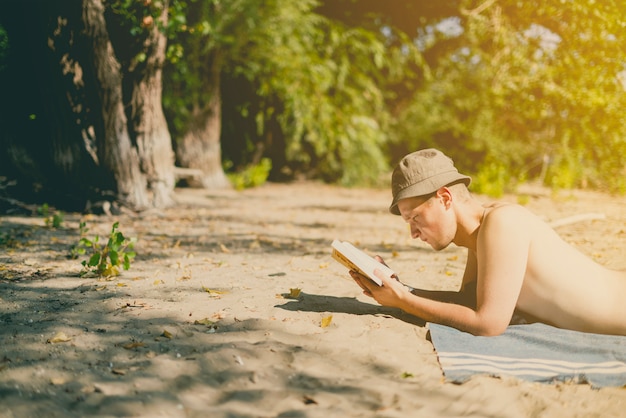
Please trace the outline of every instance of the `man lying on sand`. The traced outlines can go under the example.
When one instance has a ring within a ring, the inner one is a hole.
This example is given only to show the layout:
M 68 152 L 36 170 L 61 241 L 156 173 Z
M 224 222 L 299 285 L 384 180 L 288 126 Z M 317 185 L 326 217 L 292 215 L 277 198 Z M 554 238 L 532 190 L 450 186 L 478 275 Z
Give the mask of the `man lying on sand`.
M 472 179 L 459 173 L 450 159 L 438 150 L 426 149 L 406 155 L 393 172 L 391 213 L 401 216 L 409 224 L 412 238 L 427 242 L 436 252 L 453 243 L 468 248 L 468 259 L 459 292 L 435 292 L 408 288 L 397 280 L 387 278 L 379 271 L 374 272 L 384 282 L 381 287 L 353 271 L 349 272 L 365 293 L 382 305 L 399 308 L 426 321 L 450 326 L 476 335 L 495 336 L 505 331 L 516 309 L 523 315 L 560 328 L 596 333 L 626 335 L 626 272 L 607 269 L 584 255 L 560 238 L 551 227 L 519 205 L 500 203 L 483 205 L 472 197 L 467 188 Z

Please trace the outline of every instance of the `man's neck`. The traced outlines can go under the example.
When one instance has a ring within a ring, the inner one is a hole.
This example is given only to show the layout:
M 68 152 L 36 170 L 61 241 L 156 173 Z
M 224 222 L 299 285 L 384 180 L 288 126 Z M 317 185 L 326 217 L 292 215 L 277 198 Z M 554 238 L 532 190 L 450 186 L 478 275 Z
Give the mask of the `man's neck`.
M 453 242 L 458 246 L 465 247 L 474 251 L 476 251 L 477 243 L 477 237 L 486 212 L 486 208 L 476 201 L 472 200 L 457 207 L 457 232 Z

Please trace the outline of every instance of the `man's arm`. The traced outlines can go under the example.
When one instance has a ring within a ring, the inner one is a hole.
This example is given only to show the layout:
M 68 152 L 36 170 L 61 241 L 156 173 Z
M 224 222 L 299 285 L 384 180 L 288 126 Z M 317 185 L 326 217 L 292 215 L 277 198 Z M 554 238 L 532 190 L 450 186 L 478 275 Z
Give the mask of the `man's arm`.
M 458 291 L 436 291 L 412 288 L 411 293 L 416 296 L 441 302 L 458 304 L 472 308 L 472 309 L 476 307 L 476 283 L 475 281 L 463 287 Z
M 464 292 L 466 288 L 471 288 L 474 292 L 474 297 L 475 299 L 475 294 L 477 278 L 477 264 L 476 253 L 472 250 L 468 250 L 467 259 L 463 277 L 462 282 L 460 288 L 460 292 Z
M 458 291 L 433 291 L 413 288 L 411 292 L 414 295 L 442 302 L 453 303 L 469 307 L 473 309 L 476 307 L 476 299 L 477 265 L 476 256 L 473 251 L 469 250 L 462 282 Z
M 464 277 L 459 291 L 437 291 L 420 289 L 405 285 L 409 288 L 410 292 L 414 295 L 442 302 L 455 303 L 474 308 L 476 304 L 476 259 L 472 252 L 470 252 L 467 261 Z M 382 257 L 375 255 L 374 258 L 383 265 L 388 266 Z M 392 276 L 399 281 L 398 275 Z M 368 289 L 361 286 L 365 292 Z

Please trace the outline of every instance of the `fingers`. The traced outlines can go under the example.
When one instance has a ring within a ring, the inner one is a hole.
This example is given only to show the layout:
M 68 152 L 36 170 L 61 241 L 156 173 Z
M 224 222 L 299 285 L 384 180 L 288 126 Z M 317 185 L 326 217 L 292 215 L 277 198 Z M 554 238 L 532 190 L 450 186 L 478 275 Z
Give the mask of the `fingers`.
M 372 296 L 371 292 L 366 284 L 369 280 L 357 272 L 352 270 L 348 272 L 354 280 L 359 286 L 363 291 L 364 294 L 368 296 Z
M 399 281 L 396 275 L 394 275 L 390 277 L 386 277 L 382 274 L 378 275 L 377 276 L 382 280 L 384 288 L 385 287 L 394 289 L 397 293 L 401 288 L 402 290 L 407 289 L 409 292 L 413 289 L 409 287 L 400 282 Z
M 378 255 L 375 255 L 374 257 L 377 261 L 386 266 L 389 267 L 386 263 L 383 258 Z M 399 279 L 398 275 L 394 273 L 395 274 L 391 276 L 394 278 L 398 281 L 399 281 Z
M 378 256 L 380 255 L 375 255 L 374 257 L 377 261 L 386 266 L 389 267 L 385 262 L 382 257 Z

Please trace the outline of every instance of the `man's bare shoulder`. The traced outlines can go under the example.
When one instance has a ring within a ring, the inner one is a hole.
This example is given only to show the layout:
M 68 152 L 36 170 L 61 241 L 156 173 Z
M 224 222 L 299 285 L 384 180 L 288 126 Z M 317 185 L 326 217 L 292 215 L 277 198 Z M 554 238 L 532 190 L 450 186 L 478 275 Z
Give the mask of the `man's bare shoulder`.
M 549 234 L 553 231 L 548 225 L 533 213 L 526 208 L 517 204 L 496 202 L 485 205 L 485 213 L 481 225 L 481 232 L 478 239 L 490 239 L 498 237 L 501 239 L 509 240 L 511 236 L 515 236 L 519 242 L 529 240 Z
M 538 219 L 534 214 L 527 209 L 517 204 L 502 202 L 493 202 L 482 205 L 485 209 L 485 220 L 502 221 L 508 221 L 514 218 L 517 224 L 525 220 L 534 221 Z

